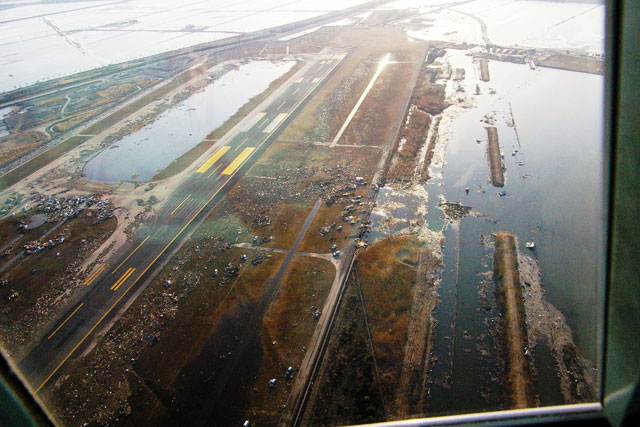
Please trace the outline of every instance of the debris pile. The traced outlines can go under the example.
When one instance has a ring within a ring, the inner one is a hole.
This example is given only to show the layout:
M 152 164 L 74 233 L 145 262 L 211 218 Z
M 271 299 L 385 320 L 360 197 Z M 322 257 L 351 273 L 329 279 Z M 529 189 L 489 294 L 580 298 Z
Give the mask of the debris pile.
M 47 248 L 49 248 L 64 242 L 65 238 L 63 235 L 59 235 L 54 238 L 43 242 L 36 240 L 29 242 L 24 245 L 25 254 L 27 255 L 36 254 Z
M 66 266 L 63 274 L 52 278 L 41 284 L 45 290 L 32 305 L 19 315 L 12 318 L 12 323 L 0 324 L 0 345 L 15 359 L 22 359 L 22 353 L 38 335 L 37 331 L 41 330 L 51 320 L 53 315 L 62 307 L 68 299 L 74 295 L 74 291 L 83 288 L 79 275 L 80 267 L 84 260 L 97 249 L 102 242 L 107 238 L 111 231 L 106 231 L 98 236 L 84 239 L 77 248 L 77 256 L 73 257 Z M 30 250 L 32 254 L 45 248 L 49 248 L 68 240 L 73 230 L 65 225 L 56 236 L 44 243 L 37 241 L 26 244 L 25 251 Z M 8 286 L 11 278 L 3 284 Z M 4 287 L 1 283 L 0 287 Z
M 378 58 L 372 56 L 367 60 L 360 62 L 346 78 L 342 81 L 338 87 L 327 96 L 326 102 L 322 104 L 315 114 L 317 122 L 311 131 L 304 135 L 303 139 L 307 142 L 330 140 L 332 132 L 331 123 L 337 119 L 339 114 L 344 111 L 349 109 L 348 101 L 353 92 L 359 88 L 361 82 L 365 80 L 373 68 L 377 66 Z
M 257 228 L 267 226 L 272 224 L 272 221 L 267 216 L 262 214 L 259 214 L 253 218 L 253 224 L 254 228 Z
M 79 196 L 55 198 L 49 195 L 41 195 L 34 199 L 38 211 L 47 214 L 47 222 L 58 222 L 74 218 L 86 209 L 91 209 L 96 219 L 96 223 L 107 220 L 113 216 L 113 207 L 108 199 L 102 199 L 97 195 L 85 197 Z
M 455 220 L 461 219 L 467 215 L 471 212 L 472 208 L 469 206 L 464 205 L 458 202 L 445 202 L 440 203 L 439 205 L 444 212 L 448 218 Z
M 272 258 L 272 256 L 267 254 L 264 252 L 260 251 L 255 255 L 251 261 L 252 265 L 258 265 L 262 263 L 264 261 L 268 259 Z

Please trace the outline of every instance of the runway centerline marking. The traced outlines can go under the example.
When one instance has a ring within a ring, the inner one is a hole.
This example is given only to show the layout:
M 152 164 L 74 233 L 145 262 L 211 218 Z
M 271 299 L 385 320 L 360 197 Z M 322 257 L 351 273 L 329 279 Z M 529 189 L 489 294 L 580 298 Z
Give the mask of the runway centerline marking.
M 122 299 L 155 263 L 182 233 L 205 208 L 231 180 L 237 172 L 237 169 L 210 197 L 187 222 L 153 260 L 147 266 L 128 287 L 101 316 L 98 320 L 71 350 L 48 376 L 43 381 L 34 392 L 37 394 L 58 371 L 89 336 L 100 324 Z M 256 149 L 262 146 L 272 136 L 273 132 L 265 137 L 258 145 Z M 295 111 L 304 100 L 306 96 L 297 102 L 291 111 Z
M 99 275 L 106 267 L 106 264 L 102 264 L 85 280 L 84 284 L 87 286 L 91 285 L 91 284 Z
M 269 119 L 269 117 L 267 117 L 257 125 L 259 126 L 257 127 L 260 127 L 264 125 Z
M 230 148 L 229 146 L 221 146 L 215 153 L 210 156 L 208 160 L 199 167 L 196 171 L 196 173 L 203 173 L 207 172 L 209 168 L 225 154 Z
M 115 291 L 117 291 L 119 288 L 128 278 L 135 270 L 135 268 L 130 268 L 125 271 L 125 273 L 111 286 L 110 290 Z
M 150 235 L 149 235 L 121 262 L 112 272 L 113 275 L 130 257 L 145 243 L 148 238 L 149 240 Z
M 62 322 L 47 338 L 48 340 L 52 338 L 73 315 L 82 307 L 84 303 L 82 303 Z
M 260 112 L 255 116 L 248 122 L 247 123 L 243 129 L 245 132 L 249 130 L 257 123 L 266 115 L 266 112 Z
M 255 149 L 255 147 L 247 147 L 231 162 L 227 168 L 222 171 L 221 175 L 230 175 L 240 166 L 243 161 L 247 159 Z
M 191 194 L 190 194 L 186 196 L 180 204 L 175 207 L 169 215 L 172 216 L 176 213 L 176 212 L 191 196 Z
M 213 169 L 211 173 L 206 177 L 209 178 L 215 173 L 215 172 L 221 168 L 222 164 L 220 164 Z
M 286 103 L 286 101 L 283 101 L 281 105 L 280 103 L 280 106 L 275 110 L 280 110 Z
M 234 150 L 234 152 L 238 150 L 240 148 L 248 141 L 248 137 L 244 139 Z
M 273 132 L 279 125 L 288 115 L 288 113 L 279 113 L 272 121 L 262 132 L 269 133 Z

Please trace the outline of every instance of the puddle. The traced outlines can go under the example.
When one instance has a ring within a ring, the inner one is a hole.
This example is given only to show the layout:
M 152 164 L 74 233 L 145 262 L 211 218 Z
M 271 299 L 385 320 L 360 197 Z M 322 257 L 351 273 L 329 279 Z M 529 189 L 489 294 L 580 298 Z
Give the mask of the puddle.
M 6 124 L 4 120 L 6 116 L 8 116 L 11 111 L 14 107 L 13 106 L 9 106 L 9 107 L 0 108 L 0 138 L 10 134 L 9 133 L 9 132 Z

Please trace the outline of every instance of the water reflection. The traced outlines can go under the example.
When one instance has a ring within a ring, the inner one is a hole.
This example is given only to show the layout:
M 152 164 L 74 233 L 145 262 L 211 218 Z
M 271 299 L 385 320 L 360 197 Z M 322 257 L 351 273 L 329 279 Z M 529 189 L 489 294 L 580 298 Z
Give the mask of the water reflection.
M 148 180 L 174 160 L 202 141 L 210 132 L 220 126 L 250 99 L 266 90 L 270 83 L 291 69 L 296 61 L 252 61 L 228 72 L 200 91 L 159 116 L 154 122 L 134 133 L 127 136 L 89 161 L 84 170 L 85 175 L 94 180 L 104 182 L 114 182 L 123 180 L 142 181 Z

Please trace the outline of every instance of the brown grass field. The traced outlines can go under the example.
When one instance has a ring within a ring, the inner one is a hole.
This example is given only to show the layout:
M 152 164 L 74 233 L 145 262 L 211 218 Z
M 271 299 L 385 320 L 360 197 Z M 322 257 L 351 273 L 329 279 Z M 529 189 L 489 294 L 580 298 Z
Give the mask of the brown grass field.
M 407 337 L 408 316 L 410 312 L 412 300 L 412 289 L 416 281 L 417 267 L 420 245 L 414 236 L 392 236 L 377 242 L 359 255 L 357 259 L 357 271 L 362 287 L 384 396 L 387 402 L 393 401 L 398 384 L 403 358 L 403 351 Z

